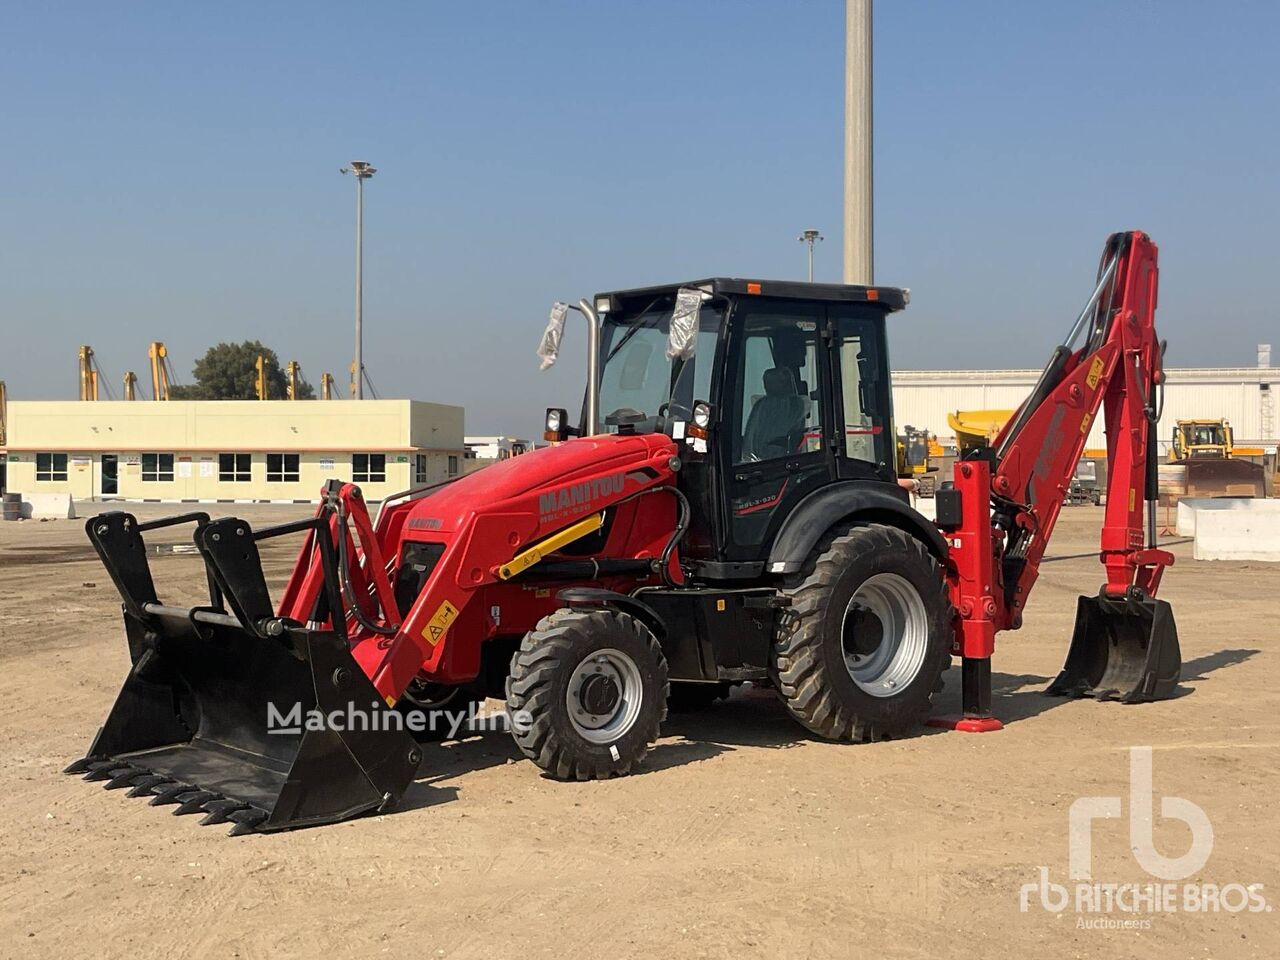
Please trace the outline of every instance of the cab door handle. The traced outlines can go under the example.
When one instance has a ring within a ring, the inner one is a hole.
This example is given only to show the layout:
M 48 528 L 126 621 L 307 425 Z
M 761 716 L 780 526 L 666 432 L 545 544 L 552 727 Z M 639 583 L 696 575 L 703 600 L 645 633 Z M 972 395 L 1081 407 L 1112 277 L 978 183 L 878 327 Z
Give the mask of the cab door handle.
M 752 471 L 736 473 L 734 477 L 735 481 L 742 482 L 755 482 L 763 479 L 764 475 L 762 471 Z

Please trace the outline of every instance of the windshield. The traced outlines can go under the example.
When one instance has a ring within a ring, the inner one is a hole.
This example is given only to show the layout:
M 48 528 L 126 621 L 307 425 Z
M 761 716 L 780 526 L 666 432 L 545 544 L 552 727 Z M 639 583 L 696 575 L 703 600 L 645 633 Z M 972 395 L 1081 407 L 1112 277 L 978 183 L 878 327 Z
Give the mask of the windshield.
M 607 315 L 602 325 L 601 348 L 603 356 L 599 406 L 605 432 L 616 433 L 621 422 L 633 424 L 637 433 L 662 431 L 669 420 L 689 419 L 694 401 L 710 399 L 711 374 L 723 308 L 710 303 L 704 304 L 700 314 L 698 338 L 694 357 L 687 361 L 669 361 L 666 356 L 667 338 L 674 305 L 672 296 L 663 298 L 639 314 L 618 316 Z
M 1225 443 L 1222 427 L 1216 424 L 1209 425 L 1195 425 L 1191 427 L 1190 445 L 1221 445 Z

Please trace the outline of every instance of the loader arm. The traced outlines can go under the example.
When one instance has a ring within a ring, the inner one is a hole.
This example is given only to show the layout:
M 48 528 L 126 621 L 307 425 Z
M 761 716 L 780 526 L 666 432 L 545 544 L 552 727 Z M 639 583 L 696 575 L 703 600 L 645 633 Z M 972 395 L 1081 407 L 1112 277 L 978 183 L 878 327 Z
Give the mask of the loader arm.
M 1100 540 L 1100 558 L 1107 572 L 1098 602 L 1124 603 L 1140 617 L 1143 604 L 1153 604 L 1164 568 L 1174 563 L 1172 554 L 1157 548 L 1155 526 L 1157 397 L 1163 381 L 1161 348 L 1154 329 L 1158 271 L 1156 246 L 1145 234 L 1137 231 L 1113 234 L 1105 246 L 1095 290 L 1065 342 L 1057 347 L 1033 390 L 989 448 L 972 452 L 955 465 L 953 502 L 939 514 L 952 545 L 950 565 L 951 590 L 959 621 L 953 652 L 965 659 L 965 715 L 989 718 L 990 663 L 996 631 L 1020 628 L 1025 607 L 1092 425 L 1100 410 L 1105 419 L 1108 471 L 1106 512 Z
M 388 705 L 395 705 L 413 680 L 429 674 L 435 682 L 456 683 L 474 679 L 480 667 L 480 642 L 458 642 L 458 630 L 470 631 L 478 622 L 476 613 L 463 615 L 479 588 L 511 579 L 557 550 L 600 528 L 603 512 L 644 494 L 672 490 L 674 444 L 664 437 L 652 437 L 642 443 L 643 461 L 631 454 L 567 486 L 586 493 L 565 499 L 569 506 L 546 509 L 547 492 L 557 493 L 565 485 L 537 486 L 513 498 L 480 505 L 471 503 L 456 522 L 417 516 L 414 511 L 450 512 L 441 502 L 449 493 L 433 491 L 386 505 L 374 525 L 356 485 L 334 481 L 327 486 L 316 516 L 324 521 L 306 538 L 278 608 L 279 616 L 302 623 L 315 622 L 347 637 L 353 658 Z M 410 607 L 398 610 L 391 578 L 402 559 L 396 552 L 415 541 L 404 537 L 406 528 L 414 534 L 434 527 L 425 537 L 440 547 L 440 554 Z M 342 604 L 341 616 L 335 624 L 326 587 L 321 538 L 335 557 Z M 672 551 L 667 558 L 668 576 L 681 577 L 678 560 Z M 658 559 L 637 558 L 648 564 Z

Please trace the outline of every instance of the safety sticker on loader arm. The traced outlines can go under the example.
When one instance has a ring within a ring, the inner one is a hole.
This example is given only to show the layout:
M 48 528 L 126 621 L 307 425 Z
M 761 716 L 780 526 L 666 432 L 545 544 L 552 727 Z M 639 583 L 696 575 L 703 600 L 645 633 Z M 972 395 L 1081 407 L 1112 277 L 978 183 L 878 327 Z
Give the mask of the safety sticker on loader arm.
M 459 611 L 446 599 L 437 610 L 422 632 L 422 636 L 433 646 L 437 645 L 444 635 L 449 627 L 456 618 Z
M 1105 366 L 1103 359 L 1100 357 L 1095 357 L 1091 364 L 1090 369 L 1086 377 L 1086 383 L 1091 390 L 1096 389 L 1100 378 Z

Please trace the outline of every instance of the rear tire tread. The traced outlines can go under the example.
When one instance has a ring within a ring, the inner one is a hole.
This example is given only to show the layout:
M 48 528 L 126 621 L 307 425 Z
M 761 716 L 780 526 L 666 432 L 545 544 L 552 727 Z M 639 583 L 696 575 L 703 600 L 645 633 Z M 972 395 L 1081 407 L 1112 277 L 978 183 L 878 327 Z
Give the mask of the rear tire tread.
M 859 557 L 874 552 L 907 549 L 936 572 L 937 591 L 934 597 L 922 596 L 928 608 L 937 603 L 944 610 L 948 626 L 954 618 L 943 570 L 922 542 L 893 527 L 877 524 L 833 528 L 813 550 L 801 571 L 792 577 L 783 591 L 793 601 L 779 628 L 774 645 L 775 685 L 791 716 L 812 732 L 828 740 L 871 742 L 888 738 L 903 731 L 910 723 L 888 725 L 874 718 L 860 716 L 839 702 L 825 675 L 827 667 L 822 654 L 824 624 L 823 615 L 842 572 Z M 943 688 L 942 675 L 950 665 L 950 641 L 938 645 L 931 662 L 927 659 L 920 670 L 932 672 L 929 694 L 909 720 L 922 723 L 930 711 L 932 695 Z

